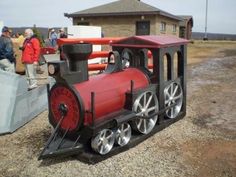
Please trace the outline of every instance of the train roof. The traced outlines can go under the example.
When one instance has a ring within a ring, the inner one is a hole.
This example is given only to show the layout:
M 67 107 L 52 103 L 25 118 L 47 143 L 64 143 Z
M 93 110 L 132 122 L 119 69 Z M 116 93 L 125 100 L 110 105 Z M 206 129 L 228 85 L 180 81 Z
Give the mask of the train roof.
M 175 36 L 162 35 L 156 36 L 149 35 L 146 35 L 142 36 L 135 36 L 124 38 L 113 37 L 103 38 L 69 38 L 71 39 L 66 38 L 58 39 L 57 41 L 58 45 L 71 44 L 86 43 L 90 43 L 94 45 L 104 45 L 109 44 L 112 46 L 128 47 L 143 48 L 161 48 L 174 46 L 187 44 L 189 41 L 185 39 L 179 38 Z
M 183 45 L 187 44 L 189 41 L 185 39 L 180 38 L 173 36 L 161 35 L 159 36 L 145 35 L 143 36 L 134 36 L 126 38 L 124 38 L 118 41 L 112 43 L 111 46 L 122 47 L 142 48 L 162 48 L 174 46 Z

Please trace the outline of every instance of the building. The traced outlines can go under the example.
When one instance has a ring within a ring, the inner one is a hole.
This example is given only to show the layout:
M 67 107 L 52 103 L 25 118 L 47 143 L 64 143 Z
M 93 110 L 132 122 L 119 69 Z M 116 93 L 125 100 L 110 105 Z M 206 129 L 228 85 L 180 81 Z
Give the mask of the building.
M 166 34 L 170 35 L 179 36 L 179 25 L 182 20 L 180 17 L 171 14 L 149 5 L 139 0 L 121 0 L 110 3 L 92 8 L 69 14 L 65 12 L 64 16 L 73 19 L 73 25 L 83 25 L 100 26 L 102 27 L 102 31 L 105 37 L 123 37 L 137 35 L 159 35 Z
M 178 16 L 183 19 L 180 23 L 179 32 L 179 37 L 189 39 L 191 39 L 192 35 L 193 21 L 193 17 L 191 16 Z
M 0 36 L 2 33 L 2 29 L 4 25 L 3 21 L 0 21 Z

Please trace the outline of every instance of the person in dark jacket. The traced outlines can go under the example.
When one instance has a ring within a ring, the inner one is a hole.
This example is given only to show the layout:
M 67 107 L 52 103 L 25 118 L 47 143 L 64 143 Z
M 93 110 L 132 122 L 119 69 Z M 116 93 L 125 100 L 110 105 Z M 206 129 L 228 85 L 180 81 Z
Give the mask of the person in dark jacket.
M 26 29 L 25 32 L 25 38 L 26 38 L 23 44 L 22 51 L 23 49 L 22 56 L 22 63 L 26 64 L 25 65 L 26 73 L 27 78 L 28 76 L 29 89 L 32 89 L 37 87 L 36 73 L 36 69 L 38 64 L 40 53 L 40 44 L 39 40 L 35 37 L 33 32 L 32 29 Z
M 5 26 L 2 29 L 2 34 L 0 38 L 0 69 L 11 72 L 15 73 L 15 64 L 16 60 L 14 54 L 13 48 L 13 44 L 11 39 L 10 37 L 10 33 L 11 33 L 9 28 Z
M 59 28 L 58 38 L 67 38 L 67 34 L 66 34 L 64 29 L 62 27 L 60 30 Z

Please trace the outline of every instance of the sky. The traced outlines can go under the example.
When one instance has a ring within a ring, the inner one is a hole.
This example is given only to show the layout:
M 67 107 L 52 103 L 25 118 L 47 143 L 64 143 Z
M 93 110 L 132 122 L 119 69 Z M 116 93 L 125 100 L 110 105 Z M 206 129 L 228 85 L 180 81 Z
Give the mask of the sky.
M 113 2 L 116 0 L 47 0 L 0 0 L 0 21 L 3 21 L 5 26 L 14 27 L 29 27 L 35 24 L 39 27 L 64 27 L 72 25 L 72 20 L 64 17 L 64 13 L 71 13 L 86 9 L 111 2 Z M 143 2 L 175 15 L 192 15 L 194 20 L 193 32 L 205 32 L 205 22 L 206 0 L 141 0 Z M 208 14 L 208 32 L 215 33 L 236 34 L 236 0 L 208 0 L 209 5 Z

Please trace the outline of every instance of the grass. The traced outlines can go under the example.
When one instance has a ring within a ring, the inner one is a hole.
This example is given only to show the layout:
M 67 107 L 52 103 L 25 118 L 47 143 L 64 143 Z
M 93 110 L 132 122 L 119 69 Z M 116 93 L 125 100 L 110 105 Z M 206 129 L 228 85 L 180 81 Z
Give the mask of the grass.
M 194 41 L 188 45 L 188 62 L 189 64 L 194 63 L 198 63 L 204 60 L 212 58 L 221 57 L 236 56 L 236 41 L 202 41 L 198 40 L 200 41 Z

